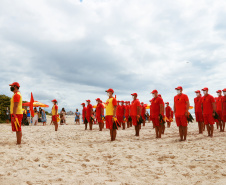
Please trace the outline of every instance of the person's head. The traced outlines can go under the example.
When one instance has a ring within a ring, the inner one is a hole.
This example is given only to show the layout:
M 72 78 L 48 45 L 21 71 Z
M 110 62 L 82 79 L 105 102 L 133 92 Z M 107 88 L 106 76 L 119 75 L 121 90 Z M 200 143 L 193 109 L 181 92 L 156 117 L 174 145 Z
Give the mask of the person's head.
M 65 109 L 63 107 L 62 110 L 63 111 L 65 112 Z
M 208 88 L 206 87 L 202 89 L 204 96 L 207 96 L 208 94 Z
M 96 101 L 97 105 L 98 104 L 101 102 L 100 98 L 97 98 Z
M 119 105 L 120 101 L 117 101 L 117 105 Z
M 114 94 L 114 90 L 110 88 L 111 89 L 109 89 L 104 92 L 107 92 L 108 97 L 111 98 L 112 98 L 113 94 Z
M 153 98 L 157 98 L 158 96 L 158 91 L 157 90 L 153 90 L 151 93 L 153 97 Z
M 200 97 L 201 95 L 201 94 L 200 90 L 196 90 L 198 91 L 195 91 L 197 97 Z
M 91 101 L 90 100 L 86 100 L 87 104 L 88 105 L 89 105 Z
M 176 88 L 174 89 L 176 90 L 178 95 L 181 95 L 183 90 L 184 89 L 180 86 L 179 86 Z
M 169 102 L 167 102 L 165 103 L 167 107 L 169 106 Z
M 13 82 L 15 83 L 9 84 L 10 88 L 11 91 L 15 93 L 19 90 L 20 86 L 18 82 Z
M 145 103 L 141 102 L 141 106 L 144 106 L 144 104 Z
M 78 112 L 78 109 L 76 109 L 76 112 Z
M 130 101 L 127 101 L 128 105 L 130 105 Z
M 35 106 L 34 111 L 37 111 L 37 108 Z
M 124 101 L 121 101 L 121 105 L 124 105 Z
M 55 99 L 52 100 L 52 101 L 55 106 L 57 104 L 57 100 Z
M 138 95 L 137 93 L 132 93 L 134 94 L 130 94 L 132 95 L 132 99 L 135 100 L 137 99 Z
M 222 91 L 221 90 L 217 90 L 219 91 L 216 91 L 218 97 L 222 95 Z
M 225 88 L 221 91 L 223 91 L 223 95 L 226 96 L 226 88 Z
M 85 107 L 85 103 L 80 104 L 84 107 L 83 108 Z

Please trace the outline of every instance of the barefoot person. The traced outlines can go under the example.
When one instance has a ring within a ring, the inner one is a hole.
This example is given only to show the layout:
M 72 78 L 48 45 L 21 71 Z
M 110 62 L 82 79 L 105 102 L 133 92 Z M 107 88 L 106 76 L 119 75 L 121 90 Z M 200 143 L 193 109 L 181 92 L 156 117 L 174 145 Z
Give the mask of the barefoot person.
M 152 102 L 152 120 L 155 127 L 156 137 L 157 138 L 161 138 L 162 130 L 162 125 L 160 123 L 160 116 L 164 117 L 164 104 L 163 100 L 159 95 L 158 97 L 158 92 L 157 90 L 153 90 L 151 93 L 153 97 Z
M 126 103 L 126 107 L 125 116 L 127 124 L 127 128 L 131 127 L 130 126 L 129 118 L 130 114 L 130 104 L 129 106 L 130 102 L 128 101 L 124 102 Z
M 96 114 L 96 118 L 99 125 L 99 131 L 102 131 L 104 124 L 103 126 L 103 122 L 102 118 L 104 114 L 104 107 L 102 103 L 101 102 L 100 98 L 97 98 L 96 101 L 97 101 Z
M 21 144 L 22 134 L 21 125 L 23 117 L 22 104 L 22 97 L 20 92 L 19 91 L 20 86 L 18 82 L 13 82 L 15 83 L 10 84 L 10 89 L 14 94 L 11 99 L 10 104 L 10 109 L 11 121 L 12 131 L 15 132 L 16 132 L 17 142 L 17 144 Z
M 158 94 L 158 98 L 159 96 L 162 100 L 163 104 L 163 114 L 161 114 L 162 118 L 166 117 L 165 116 L 164 114 L 165 104 L 161 95 L 162 94 Z M 162 123 L 160 124 L 162 128 L 161 129 L 163 135 L 165 132 L 165 123 Z
M 107 100 L 105 105 L 106 107 L 106 117 L 105 115 L 106 127 L 107 129 L 111 129 L 110 130 L 111 141 L 115 141 L 117 132 L 116 129 L 117 131 L 117 126 L 114 124 L 113 124 L 116 118 L 117 101 L 114 97 L 113 99 L 114 90 L 113 89 L 110 89 L 106 90 L 106 91 L 109 98 Z
M 223 91 L 222 102 L 222 114 L 223 128 L 223 133 L 225 129 L 226 115 L 226 88 L 221 91 Z
M 214 122 L 214 118 L 216 110 L 215 101 L 214 97 L 212 95 L 208 94 L 208 88 L 206 87 L 202 89 L 204 96 L 202 98 L 202 104 L 203 112 L 204 124 L 205 124 L 207 128 L 208 134 L 209 137 L 213 137 L 213 133 L 214 129 L 213 125 L 215 124 Z
M 187 135 L 187 127 L 188 123 L 187 120 L 189 108 L 190 104 L 189 105 L 189 100 L 187 95 L 182 93 L 183 89 L 181 86 L 178 87 L 174 89 L 177 91 L 177 95 L 174 98 L 174 108 L 175 118 L 177 125 L 179 128 L 180 141 L 186 141 Z
M 170 128 L 171 124 L 172 117 L 171 116 L 172 109 L 169 105 L 169 102 L 164 103 L 166 104 L 165 113 L 166 113 L 167 123 L 167 128 Z
M 80 125 L 80 111 L 79 113 L 78 109 L 76 109 L 75 116 L 75 123 L 76 125 Z
M 93 108 L 91 104 L 90 103 L 91 101 L 90 100 L 86 100 L 87 104 L 87 109 L 86 116 L 87 122 L 88 120 L 90 130 L 92 130 L 92 126 L 93 122 L 91 117 L 93 113 Z
M 146 116 L 145 115 L 146 111 L 146 107 L 144 106 L 144 102 L 141 102 L 141 114 L 143 121 L 143 126 L 145 126 Z
M 58 129 L 58 119 L 59 117 L 58 112 L 58 108 L 57 101 L 55 98 L 53 101 L 52 99 L 53 104 L 52 111 L 52 121 L 55 126 L 55 131 L 59 130 Z
M 83 106 L 82 115 L 83 122 L 85 125 L 85 130 L 87 130 L 87 126 L 88 122 L 86 118 L 87 107 L 86 109 L 85 104 L 85 103 L 80 104 Z
M 133 102 L 132 100 L 131 107 L 131 112 L 130 114 L 132 119 L 132 123 L 135 127 L 135 136 L 139 136 L 139 132 L 141 128 L 141 124 L 138 124 L 138 121 L 140 117 L 140 103 L 138 99 L 137 98 L 138 94 L 137 96 L 137 93 L 130 94 L 132 95 Z
M 217 124 L 218 123 L 220 128 L 220 132 L 223 132 L 223 128 L 222 117 L 222 92 L 223 91 L 219 90 L 217 91 L 216 92 L 218 97 L 216 99 L 216 111 L 219 117 L 219 119 L 217 120 Z
M 124 122 L 126 107 L 125 109 L 124 101 L 120 101 L 121 105 L 121 107 L 119 113 L 120 121 L 118 118 L 119 123 L 122 125 L 122 129 L 125 130 L 125 120 Z
M 198 122 L 199 134 L 202 134 L 203 132 L 204 122 L 203 117 L 201 103 L 202 105 L 202 96 L 200 90 L 196 90 L 198 91 L 195 91 L 197 97 L 195 98 L 194 99 L 194 107 L 196 119 L 196 122 Z

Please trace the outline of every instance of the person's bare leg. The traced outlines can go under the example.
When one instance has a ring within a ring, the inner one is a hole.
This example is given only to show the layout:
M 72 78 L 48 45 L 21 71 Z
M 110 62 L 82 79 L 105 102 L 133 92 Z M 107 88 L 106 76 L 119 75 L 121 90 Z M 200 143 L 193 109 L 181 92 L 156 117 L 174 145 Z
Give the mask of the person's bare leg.
M 111 141 L 113 141 L 113 129 L 110 129 L 110 133 Z
M 156 138 L 158 138 L 158 127 L 156 125 L 155 130 L 156 134 Z
M 225 130 L 225 122 L 223 122 L 223 133 Z
M 17 144 L 21 144 L 22 135 L 22 131 L 18 131 L 17 133 L 16 131 L 17 143 Z
M 115 129 L 113 129 L 113 140 L 114 142 L 116 138 L 117 130 Z
M 208 136 L 211 136 L 210 131 L 210 125 L 208 124 L 207 123 L 206 128 L 207 126 Z
M 183 133 L 182 126 L 179 126 L 179 129 L 180 141 L 183 141 Z
M 203 122 L 200 122 L 200 129 L 202 135 L 203 133 L 203 129 L 204 131 L 203 126 L 204 125 Z
M 223 128 L 222 121 L 219 121 L 220 132 L 224 131 L 223 130 Z
M 55 127 L 55 131 L 59 130 L 58 129 L 58 123 L 56 122 L 54 122 Z
M 167 128 L 170 128 L 169 123 L 168 121 L 167 124 Z
M 160 126 L 162 125 L 158 126 L 158 138 L 161 138 L 162 130 L 162 126 Z
M 123 130 L 125 130 L 125 122 L 120 123 L 122 124 Z
M 85 123 L 85 130 L 87 130 L 87 123 Z
M 187 137 L 187 127 L 186 125 L 183 129 L 184 141 L 186 141 Z
M 216 121 L 217 130 L 219 127 L 219 123 L 220 122 Z
M 90 121 L 89 124 L 90 130 L 92 130 L 92 121 Z
M 210 137 L 213 137 L 213 133 L 214 127 L 213 125 L 210 125 Z
M 202 124 L 203 131 L 205 131 L 205 125 L 203 121 Z
M 143 126 L 145 126 L 145 119 L 143 122 Z
M 165 130 L 165 125 L 164 123 L 161 127 L 161 134 L 164 134 Z
M 101 122 L 97 123 L 99 124 L 99 131 L 102 131 L 102 123 Z

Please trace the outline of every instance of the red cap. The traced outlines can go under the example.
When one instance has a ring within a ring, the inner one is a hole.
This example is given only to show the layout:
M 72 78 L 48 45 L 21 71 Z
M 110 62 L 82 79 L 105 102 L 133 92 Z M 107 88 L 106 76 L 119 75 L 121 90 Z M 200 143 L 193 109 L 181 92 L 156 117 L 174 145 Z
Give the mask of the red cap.
M 141 102 L 141 104 L 144 104 L 144 102 Z
M 158 93 L 158 91 L 157 90 L 153 90 L 151 93 L 151 94 Z
M 101 101 L 100 98 L 97 98 L 96 101 Z
M 130 94 L 133 96 L 138 96 L 137 93 L 132 93 L 134 94 Z
M 169 102 L 167 102 L 164 104 L 169 104 Z
M 174 89 L 178 90 L 182 90 L 184 89 L 180 86 L 179 85 L 178 87 Z
M 121 103 L 125 103 L 122 99 Z
M 86 102 L 92 102 L 90 100 L 86 100 Z
M 55 99 L 53 99 L 52 102 L 57 102 L 57 100 Z
M 158 97 L 162 97 L 161 94 L 158 94 Z
M 102 103 L 102 100 L 100 100 L 100 103 Z
M 19 83 L 18 82 L 14 82 L 11 84 L 8 85 L 11 86 L 15 86 L 20 87 Z
M 85 103 L 83 103 L 80 105 L 85 105 Z
M 223 91 L 219 90 L 215 92 L 220 93 Z
M 208 91 L 208 89 L 209 88 L 205 87 L 201 90 L 204 91 Z
M 110 92 L 114 93 L 114 90 L 110 88 L 111 89 L 109 89 L 104 92 Z
M 195 91 L 195 93 L 201 93 L 200 90 L 196 90 L 198 91 Z
M 226 88 L 225 88 L 221 91 L 226 92 Z

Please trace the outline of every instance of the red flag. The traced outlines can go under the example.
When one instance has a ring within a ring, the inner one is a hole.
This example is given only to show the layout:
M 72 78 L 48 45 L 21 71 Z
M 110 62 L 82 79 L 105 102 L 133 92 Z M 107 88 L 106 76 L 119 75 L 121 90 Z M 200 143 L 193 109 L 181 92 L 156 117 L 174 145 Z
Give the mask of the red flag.
M 32 92 L 31 93 L 30 106 L 30 113 L 32 117 L 34 117 L 34 113 L 33 106 L 34 100 Z

